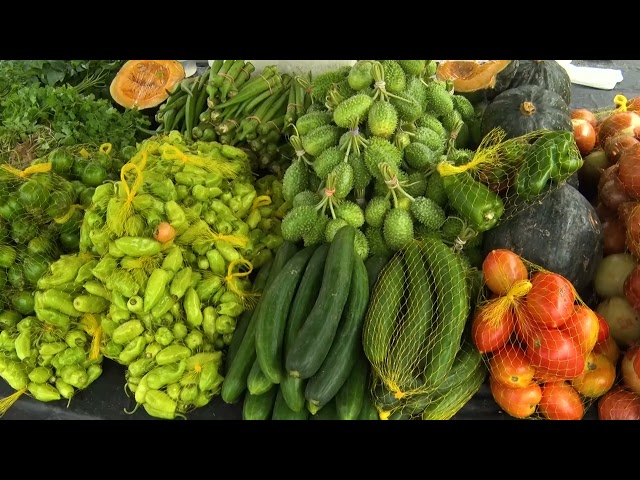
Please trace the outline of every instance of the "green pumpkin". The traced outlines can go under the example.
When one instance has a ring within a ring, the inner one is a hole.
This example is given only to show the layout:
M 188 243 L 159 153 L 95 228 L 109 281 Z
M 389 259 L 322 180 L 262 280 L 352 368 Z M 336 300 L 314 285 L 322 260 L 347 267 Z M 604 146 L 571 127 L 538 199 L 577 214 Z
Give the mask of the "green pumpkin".
M 509 88 L 514 88 L 525 85 L 536 85 L 547 89 L 559 94 L 569 106 L 571 103 L 572 83 L 569 75 L 565 69 L 555 60 L 520 60 L 518 67 L 512 80 Z
M 536 85 L 525 85 L 504 91 L 496 97 L 484 110 L 481 121 L 481 133 L 484 138 L 493 128 L 500 128 L 505 131 L 507 139 L 517 137 L 540 130 L 566 131 L 573 132 L 569 107 L 562 97 L 556 93 Z

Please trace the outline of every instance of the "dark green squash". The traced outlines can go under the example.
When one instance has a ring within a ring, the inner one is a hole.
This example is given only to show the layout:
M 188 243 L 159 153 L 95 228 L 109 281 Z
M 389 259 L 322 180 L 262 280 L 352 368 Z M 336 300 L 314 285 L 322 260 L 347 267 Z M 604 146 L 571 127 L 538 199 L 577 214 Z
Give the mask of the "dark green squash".
M 586 296 L 597 268 L 603 256 L 603 228 L 594 208 L 584 196 L 575 188 L 568 183 L 532 202 L 529 207 L 512 218 L 504 221 L 495 228 L 484 233 L 483 238 L 483 248 L 485 255 L 494 249 L 509 249 L 528 260 L 551 271 L 562 275 L 570 281 L 581 296 Z
M 571 103 L 572 85 L 570 77 L 564 67 L 555 60 L 520 60 L 516 71 L 509 88 L 514 88 L 525 85 L 535 85 L 540 86 L 559 94 L 569 106 Z
M 466 97 L 475 105 L 483 101 L 492 99 L 500 93 L 508 88 L 518 68 L 519 60 L 492 60 L 481 63 L 474 60 L 452 60 L 438 63 L 435 77 L 439 80 L 449 81 L 453 84 L 454 92 Z
M 507 138 L 515 138 L 539 130 L 573 131 L 569 107 L 562 97 L 556 93 L 536 85 L 525 85 L 504 91 L 493 100 L 484 110 L 481 122 L 481 131 L 483 137 L 495 128 L 501 128 L 506 132 Z

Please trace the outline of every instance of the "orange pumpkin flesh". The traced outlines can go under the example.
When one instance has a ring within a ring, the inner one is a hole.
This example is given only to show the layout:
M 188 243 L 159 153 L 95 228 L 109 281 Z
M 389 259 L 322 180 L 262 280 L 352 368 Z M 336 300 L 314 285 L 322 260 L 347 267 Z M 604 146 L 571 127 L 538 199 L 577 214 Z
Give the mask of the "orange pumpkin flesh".
M 166 100 L 175 87 L 186 77 L 183 65 L 178 60 L 129 60 L 121 68 L 110 85 L 110 93 L 114 101 L 122 107 L 141 110 L 156 107 Z

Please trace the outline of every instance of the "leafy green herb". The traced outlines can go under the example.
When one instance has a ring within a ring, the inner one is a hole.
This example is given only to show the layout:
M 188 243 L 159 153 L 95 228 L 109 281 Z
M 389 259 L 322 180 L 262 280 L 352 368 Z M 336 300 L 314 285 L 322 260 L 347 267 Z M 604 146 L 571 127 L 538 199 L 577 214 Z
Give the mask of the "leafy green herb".
M 41 156 L 54 147 L 80 144 L 97 145 L 108 142 L 118 149 L 135 145 L 140 133 L 139 128 L 147 128 L 150 124 L 148 117 L 136 110 L 119 111 L 108 99 L 96 99 L 93 94 L 85 95 L 79 92 L 77 88 L 66 85 L 58 87 L 30 85 L 18 89 L 3 99 L 0 105 L 0 117 L 2 121 L 0 128 L 0 154 L 7 159 L 7 154 L 21 144 L 27 142 L 35 147 L 34 155 Z

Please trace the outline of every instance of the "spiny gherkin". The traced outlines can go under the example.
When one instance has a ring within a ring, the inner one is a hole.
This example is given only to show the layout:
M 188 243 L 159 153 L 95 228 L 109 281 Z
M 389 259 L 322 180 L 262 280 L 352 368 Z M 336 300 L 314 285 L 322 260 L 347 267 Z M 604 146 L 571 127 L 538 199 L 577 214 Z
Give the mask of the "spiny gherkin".
M 362 260 L 366 260 L 369 255 L 369 247 L 367 239 L 365 235 L 361 230 L 357 229 L 355 232 L 354 243 L 354 248 L 355 252 Z
M 427 60 L 397 60 L 398 63 L 402 68 L 406 75 L 414 76 L 419 77 L 425 72 L 427 64 Z
M 301 240 L 305 234 L 310 231 L 318 220 L 318 215 L 314 207 L 309 205 L 303 205 L 292 209 L 286 214 L 281 223 L 281 235 L 284 240 L 292 242 L 297 242 Z
M 448 204 L 448 199 L 442 178 L 440 174 L 435 170 L 427 179 L 426 192 L 425 196 L 429 198 L 435 202 L 439 206 L 444 208 Z
M 334 189 L 335 187 L 334 197 L 338 199 L 345 199 L 353 189 L 354 179 L 354 174 L 352 166 L 348 163 L 343 161 L 338 164 L 332 171 L 335 175 L 335 182 Z
M 373 227 L 369 225 L 365 227 L 365 236 L 367 239 L 368 244 L 371 255 L 389 255 L 393 252 L 388 248 L 384 239 L 383 234 L 382 227 Z
M 427 88 L 424 82 L 420 78 L 416 77 L 409 77 L 406 84 L 405 93 L 412 97 L 420 105 L 421 109 L 421 113 L 425 113 L 424 112 L 427 106 Z
M 413 172 L 408 175 L 407 184 L 403 188 L 407 194 L 413 197 L 423 196 L 426 191 L 426 185 L 427 183 L 425 175 L 421 172 Z
M 356 94 L 346 99 L 337 105 L 333 112 L 333 122 L 340 127 L 347 128 L 351 128 L 357 126 L 365 120 L 373 103 L 373 98 L 365 94 Z
M 365 217 L 364 212 L 360 206 L 355 203 L 348 201 L 343 200 L 337 207 L 336 212 L 337 217 L 346 221 L 350 225 L 354 226 L 355 228 L 359 228 L 363 225 L 365 221 Z
M 365 164 L 363 154 L 358 154 L 354 152 L 349 155 L 348 161 L 353 170 L 353 188 L 358 191 L 362 191 L 367 188 L 371 181 L 372 176 Z
M 379 100 L 379 101 L 374 102 L 369 111 L 368 116 L 367 125 L 373 135 L 383 138 L 388 139 L 394 134 L 398 125 L 398 113 L 393 105 L 386 101 Z
M 364 157 L 365 163 L 372 176 L 377 179 L 383 179 L 382 173 L 380 171 L 379 164 L 384 162 L 394 167 L 399 167 L 402 161 L 402 154 L 399 149 L 392 144 L 388 140 L 374 136 L 369 139 L 369 143 L 365 148 Z
M 412 202 L 410 210 L 416 220 L 429 228 L 434 230 L 440 228 L 446 218 L 445 211 L 431 199 L 423 197 L 417 197 L 414 202 Z
M 395 251 L 399 250 L 412 241 L 414 237 L 413 221 L 409 212 L 403 209 L 395 208 L 388 212 L 385 218 L 383 226 L 383 236 L 386 244 L 390 249 Z
M 462 95 L 453 94 L 452 99 L 454 105 L 454 109 L 459 112 L 463 120 L 466 122 L 472 121 L 476 119 L 476 114 L 475 109 L 472 103 L 467 98 Z
M 448 132 L 437 117 L 429 113 L 424 113 L 421 117 L 417 119 L 416 124 L 419 127 L 426 127 L 432 130 L 438 134 L 444 142 L 448 137 Z
M 343 219 L 341 218 L 336 218 L 334 219 L 330 219 L 325 228 L 325 242 L 331 242 L 335 236 L 339 229 L 349 224 Z
M 416 142 L 412 142 L 404 149 L 404 155 L 406 163 L 412 168 L 419 171 L 424 172 L 434 167 L 439 160 L 440 155 L 436 152 L 430 149 L 427 145 Z
M 321 126 L 331 124 L 333 117 L 332 113 L 325 110 L 321 111 L 316 111 L 308 112 L 298 118 L 295 124 L 298 136 L 305 135 L 314 129 Z
M 454 110 L 454 106 L 451 94 L 442 86 L 435 82 L 432 82 L 427 85 L 427 111 L 439 117 L 447 114 Z
M 443 239 L 449 241 L 453 241 L 459 236 L 462 231 L 464 227 L 463 221 L 459 218 L 452 216 L 448 216 L 440 227 L 440 232 Z
M 285 200 L 292 201 L 295 196 L 308 188 L 309 174 L 306 163 L 300 158 L 296 158 L 286 170 L 283 178 L 282 193 Z
M 408 123 L 416 121 L 423 113 L 424 109 L 416 98 L 408 92 L 400 92 L 396 94 L 398 98 L 392 97 L 389 102 L 395 107 L 401 120 Z
M 296 195 L 293 199 L 292 204 L 292 208 L 304 205 L 309 205 L 314 206 L 318 204 L 321 200 L 319 195 L 315 192 L 308 190 L 304 190 Z
M 373 62 L 370 60 L 358 60 L 351 68 L 348 77 L 349 84 L 352 89 L 358 91 L 370 87 L 373 82 L 372 68 Z
M 402 92 L 406 86 L 406 75 L 400 65 L 394 60 L 382 60 L 381 62 L 384 73 L 385 89 L 390 92 L 396 94 Z
M 382 227 L 386 214 L 391 208 L 391 204 L 389 198 L 381 196 L 374 196 L 367 204 L 365 208 L 365 220 L 367 224 L 377 228 Z
M 340 128 L 334 125 L 324 125 L 314 129 L 305 135 L 300 137 L 303 149 L 311 156 L 317 157 L 326 149 L 338 144 L 342 132 Z
M 322 179 L 326 179 L 329 173 L 344 160 L 345 153 L 340 150 L 338 146 L 332 146 L 323 151 L 312 163 L 313 169 L 318 177 Z
M 444 151 L 446 144 L 445 140 L 443 139 L 442 135 L 428 127 L 418 127 L 415 133 L 413 138 L 413 142 L 421 143 L 426 145 L 432 150 L 440 154 Z
M 330 218 L 323 214 L 317 216 L 314 224 L 302 237 L 305 247 L 306 247 L 323 243 L 325 238 L 325 230 Z
M 326 94 L 333 84 L 338 83 L 347 78 L 351 68 L 350 66 L 344 66 L 335 70 L 324 72 L 316 76 L 311 83 L 311 94 L 313 101 L 324 105 Z

